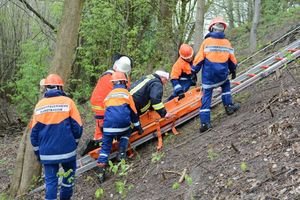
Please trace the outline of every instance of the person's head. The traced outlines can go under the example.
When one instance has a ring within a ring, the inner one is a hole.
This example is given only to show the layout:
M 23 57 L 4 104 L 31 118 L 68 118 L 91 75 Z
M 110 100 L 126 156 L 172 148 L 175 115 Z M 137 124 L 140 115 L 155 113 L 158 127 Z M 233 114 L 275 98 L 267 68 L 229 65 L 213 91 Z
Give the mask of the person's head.
M 227 25 L 222 17 L 217 17 L 213 19 L 210 24 L 208 28 L 208 31 L 211 32 L 224 32 L 227 26 Z
M 113 65 L 113 69 L 116 71 L 122 72 L 128 74 L 130 74 L 132 66 L 132 60 L 127 56 L 121 56 L 120 58 L 115 61 Z
M 62 79 L 59 75 L 55 74 L 50 74 L 50 76 L 49 74 L 45 80 L 44 80 L 43 84 L 45 87 L 46 91 L 57 89 L 55 90 L 63 90 L 63 88 L 64 84 Z
M 186 44 L 182 44 L 180 47 L 179 52 L 180 57 L 185 60 L 189 62 L 191 62 L 193 58 L 194 52 L 193 53 L 193 49 L 190 45 Z
M 127 78 L 125 73 L 117 71 L 116 71 L 112 74 L 112 78 L 111 80 L 114 85 L 121 84 L 126 86 L 127 82 Z
M 169 79 L 169 73 L 164 70 L 156 70 L 155 73 L 156 74 L 159 76 L 164 86 L 168 81 Z

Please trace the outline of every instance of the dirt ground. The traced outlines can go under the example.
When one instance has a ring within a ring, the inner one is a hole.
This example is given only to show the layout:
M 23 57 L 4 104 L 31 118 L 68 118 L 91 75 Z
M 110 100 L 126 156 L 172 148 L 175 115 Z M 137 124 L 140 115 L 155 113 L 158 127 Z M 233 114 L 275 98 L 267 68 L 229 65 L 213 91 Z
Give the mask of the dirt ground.
M 223 108 L 219 106 L 213 110 L 213 129 L 203 134 L 199 134 L 199 119 L 195 118 L 176 129 L 181 133 L 176 137 L 170 133 L 164 137 L 164 147 L 158 154 L 154 155 L 157 141 L 153 140 L 136 149 L 136 156 L 128 162 L 129 168 L 127 176 L 114 175 L 111 171 L 108 175 L 106 182 L 101 185 L 97 182 L 96 173 L 92 170 L 77 178 L 73 199 L 96 199 L 95 193 L 98 188 L 102 188 L 104 192 L 102 199 L 158 200 L 167 199 L 195 199 L 199 200 L 214 199 L 241 199 L 245 200 L 260 199 L 300 199 L 300 89 L 300 73 L 299 60 L 288 65 L 286 69 L 263 80 L 234 97 L 235 100 L 241 102 L 242 108 L 235 114 L 229 117 L 225 114 Z M 0 141 L 0 194 L 6 191 L 9 186 L 9 180 L 14 164 L 14 160 L 22 132 L 2 135 Z M 88 137 L 88 133 L 93 132 L 93 121 L 86 121 L 84 140 Z M 43 193 L 25 197 L 23 199 L 42 199 Z M 177 183 L 186 168 L 185 180 L 181 183 Z M 91 119 L 90 115 L 83 117 Z M 121 186 L 125 185 L 125 189 Z
M 213 129 L 203 134 L 199 134 L 199 118 L 193 119 L 178 128 L 180 135 L 175 136 L 170 133 L 164 137 L 164 148 L 160 151 L 161 157 L 152 155 L 156 152 L 156 140 L 151 141 L 136 150 L 136 156 L 128 162 L 130 167 L 127 176 L 120 176 L 120 172 L 115 175 L 110 171 L 106 182 L 101 185 L 97 182 L 96 173 L 92 170 L 77 178 L 73 199 L 96 199 L 95 193 L 98 188 L 102 188 L 105 192 L 101 199 L 122 199 L 122 194 L 124 199 L 136 200 L 189 199 L 203 200 L 210 199 L 241 199 L 245 200 L 260 199 L 300 199 L 300 125 L 299 121 L 300 115 L 300 73 L 299 60 L 289 65 L 280 73 L 274 74 L 239 94 L 233 98 L 241 103 L 242 107 L 235 115 L 227 116 L 224 112 L 223 107 L 219 106 L 213 110 Z M 15 148 L 20 138 L 20 135 L 10 135 L 1 140 L 1 152 L 8 156 L 0 159 L 5 165 L 0 169 L 1 191 L 6 188 L 13 164 L 12 160 L 15 155 Z M 179 180 L 184 169 L 186 169 L 186 178 L 182 183 L 176 184 Z M 44 193 L 33 195 L 24 199 L 41 199 Z M 125 181 L 125 189 L 120 186 L 115 185 Z M 92 131 L 93 125 L 88 125 L 88 131 Z M 15 144 L 7 149 L 7 143 Z

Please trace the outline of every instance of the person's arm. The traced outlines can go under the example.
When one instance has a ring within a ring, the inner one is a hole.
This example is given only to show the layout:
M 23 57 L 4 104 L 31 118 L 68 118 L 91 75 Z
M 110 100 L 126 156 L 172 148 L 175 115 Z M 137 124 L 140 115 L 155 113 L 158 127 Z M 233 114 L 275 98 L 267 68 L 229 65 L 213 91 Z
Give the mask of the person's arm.
M 133 98 L 129 93 L 129 105 L 131 113 L 130 114 L 131 116 L 131 120 L 134 126 L 133 131 L 137 130 L 139 135 L 140 135 L 144 132 L 141 126 L 137 112 L 134 102 Z
M 38 137 L 39 139 L 40 124 L 35 120 L 34 115 L 30 123 L 30 127 L 31 131 L 30 136 L 31 143 L 33 147 L 34 152 L 38 160 L 40 160 L 39 151 L 39 141 Z
M 80 139 L 82 135 L 83 129 L 83 127 L 80 115 L 78 110 L 74 102 L 72 100 L 71 103 L 70 117 L 71 121 L 71 129 L 76 142 L 76 144 L 78 144 Z
M 162 101 L 163 91 L 163 86 L 162 84 L 157 82 L 154 82 L 149 85 L 150 91 L 150 95 L 149 93 L 151 104 L 153 108 L 161 117 L 166 117 L 164 116 L 168 113 L 167 112 Z
M 229 45 L 232 50 L 232 52 L 230 52 L 228 62 L 228 66 L 229 70 L 232 75 L 232 79 L 235 79 L 236 78 L 236 74 L 237 60 L 234 54 L 234 50 L 231 46 L 230 42 L 229 41 Z
M 201 45 L 199 50 L 196 56 L 193 61 L 192 72 L 194 73 L 198 73 L 200 71 L 203 64 L 205 58 L 204 47 L 205 43 L 203 42 Z

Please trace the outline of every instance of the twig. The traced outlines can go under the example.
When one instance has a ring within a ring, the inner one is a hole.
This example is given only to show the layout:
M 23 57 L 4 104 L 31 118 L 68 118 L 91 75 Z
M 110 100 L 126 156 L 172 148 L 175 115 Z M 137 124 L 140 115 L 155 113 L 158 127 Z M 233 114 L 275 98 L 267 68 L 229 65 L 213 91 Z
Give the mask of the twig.
M 240 153 L 240 152 L 233 143 L 231 143 L 231 147 L 236 151 L 234 152 Z
M 272 111 L 272 110 L 270 105 L 268 108 L 271 114 L 272 119 L 274 116 L 273 112 Z
M 163 173 L 170 173 L 180 175 L 182 175 L 182 173 L 176 171 L 166 170 L 167 171 L 163 171 Z
M 297 84 L 299 87 L 300 85 L 300 84 L 296 79 L 293 74 L 292 74 L 288 68 L 286 68 L 286 69 L 288 73 Z
M 186 167 L 183 171 L 181 176 L 178 182 L 181 183 L 184 181 L 187 170 L 187 169 Z
M 297 142 L 300 141 L 300 137 L 292 139 L 286 139 L 289 143 L 293 142 Z
M 221 134 L 221 132 L 217 130 L 216 130 L 213 128 L 209 129 L 219 134 Z
M 191 141 L 193 138 L 191 140 L 191 138 L 187 140 L 186 141 L 175 146 L 175 148 L 177 148 Z
M 276 96 L 274 99 L 263 108 L 257 113 L 262 113 L 262 112 L 270 107 L 270 105 L 277 101 L 279 98 L 279 96 Z
M 290 170 L 285 170 L 283 171 L 278 173 L 273 176 L 267 178 L 261 182 L 259 183 L 254 187 L 249 189 L 247 192 L 251 193 L 257 190 L 257 188 L 261 187 L 263 184 L 270 180 L 275 178 L 276 177 L 281 175 L 289 171 Z
M 42 16 L 31 6 L 30 5 L 27 1 L 23 0 L 19 0 L 20 2 L 24 4 L 27 8 L 28 9 L 33 13 L 45 24 L 51 29 L 55 31 L 55 27 Z

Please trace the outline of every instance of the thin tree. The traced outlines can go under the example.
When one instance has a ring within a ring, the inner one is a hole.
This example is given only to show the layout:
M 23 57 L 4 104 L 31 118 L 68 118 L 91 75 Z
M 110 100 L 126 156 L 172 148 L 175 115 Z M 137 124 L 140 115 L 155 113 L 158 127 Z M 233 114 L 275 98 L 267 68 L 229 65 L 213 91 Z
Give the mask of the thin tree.
M 228 5 L 227 13 L 229 21 L 229 27 L 230 29 L 234 28 L 234 20 L 233 5 L 233 0 L 228 0 L 228 4 L 227 7 Z
M 78 33 L 82 9 L 84 0 L 65 0 L 64 3 L 63 14 L 57 37 L 57 41 L 56 45 L 55 54 L 49 69 L 49 73 L 56 73 L 60 75 L 66 81 L 69 77 L 71 73 L 71 69 L 74 60 L 75 50 L 77 43 Z M 23 136 L 18 150 L 17 159 L 14 172 L 12 179 L 10 194 L 14 197 L 18 195 L 22 195 L 26 193 L 32 183 L 33 177 L 36 176 L 36 177 L 40 176 L 41 168 L 33 152 L 30 140 L 30 129 L 27 127 L 23 134 Z
M 255 0 L 254 10 L 254 14 L 251 28 L 250 35 L 250 51 L 251 53 L 255 52 L 257 45 L 257 28 L 259 21 L 261 0 Z
M 197 0 L 196 13 L 195 29 L 194 40 L 194 47 L 193 45 L 194 52 L 197 52 L 199 50 L 201 42 L 202 42 L 203 38 L 204 23 L 205 7 L 205 1 L 203 0 Z

